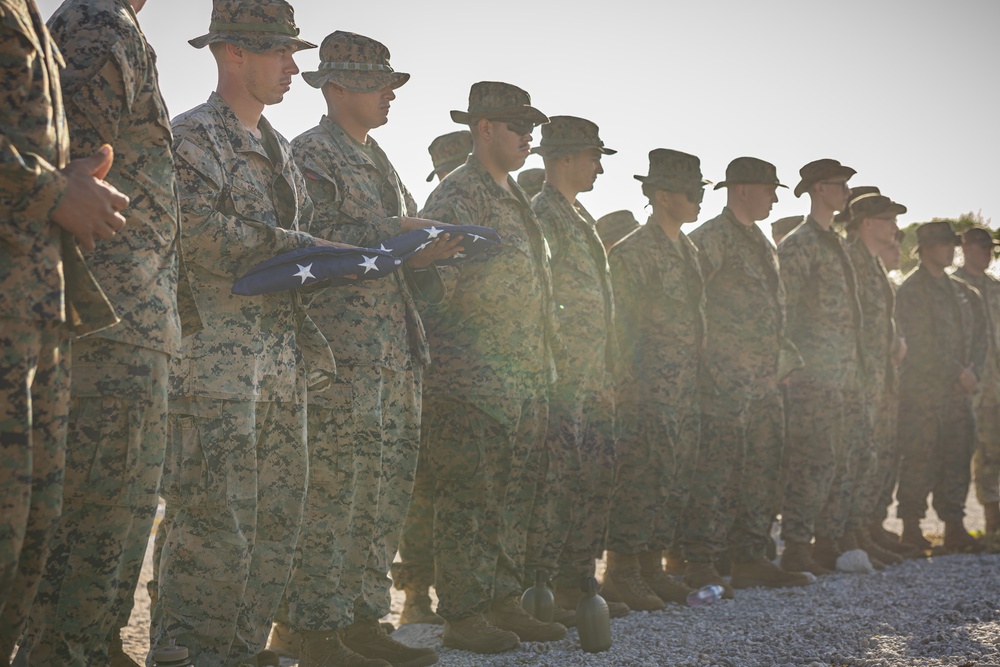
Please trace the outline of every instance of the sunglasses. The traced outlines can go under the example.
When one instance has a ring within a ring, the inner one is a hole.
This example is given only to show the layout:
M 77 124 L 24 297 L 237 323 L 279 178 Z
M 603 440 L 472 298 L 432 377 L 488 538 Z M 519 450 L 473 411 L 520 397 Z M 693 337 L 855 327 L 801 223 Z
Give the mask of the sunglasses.
M 703 202 L 705 192 L 703 187 L 696 188 L 684 191 L 684 193 L 689 202 L 695 204 L 699 204 Z
M 523 136 L 531 133 L 535 126 L 533 122 L 520 119 L 513 119 L 495 118 L 490 120 L 493 122 L 505 123 L 510 131 L 519 136 Z

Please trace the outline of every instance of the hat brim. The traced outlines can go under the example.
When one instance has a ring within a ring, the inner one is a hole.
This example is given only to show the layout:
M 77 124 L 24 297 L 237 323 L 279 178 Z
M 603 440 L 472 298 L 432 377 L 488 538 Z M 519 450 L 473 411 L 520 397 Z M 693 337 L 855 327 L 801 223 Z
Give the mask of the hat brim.
M 808 190 L 813 185 L 823 180 L 841 177 L 851 178 L 857 173 L 855 169 L 842 165 L 835 169 L 814 179 L 802 179 L 795 187 L 793 191 L 795 197 L 798 198 Z
M 315 44 L 292 36 L 269 33 L 230 33 L 212 32 L 187 41 L 190 45 L 199 50 L 212 43 L 219 42 L 227 42 L 256 53 L 263 53 L 279 47 L 294 44 L 300 50 L 319 48 Z
M 617 150 L 591 144 L 583 145 L 549 146 L 539 145 L 531 148 L 529 153 L 545 156 L 561 157 L 567 155 L 590 149 L 597 149 L 602 155 L 613 155 L 617 153 Z
M 334 70 L 303 71 L 302 76 L 306 83 L 315 88 L 320 89 L 327 83 L 332 82 L 352 92 L 365 93 L 376 92 L 387 87 L 394 89 L 401 87 L 410 79 L 410 74 L 399 72 L 369 72 Z
M 848 211 L 840 212 L 835 215 L 834 221 L 838 223 L 844 223 L 850 226 L 858 224 L 865 219 L 885 217 L 889 215 L 894 216 L 902 215 L 906 213 L 907 209 L 904 205 L 890 201 L 884 206 L 873 210 L 869 212 L 864 212 L 858 216 L 854 216 Z
M 549 118 L 539 110 L 533 107 L 525 105 L 515 110 L 505 110 L 501 112 L 482 112 L 470 113 L 466 111 L 452 110 L 450 113 L 452 120 L 456 123 L 464 125 L 470 125 L 481 119 L 499 118 L 501 116 L 506 119 L 519 120 L 527 120 L 537 125 L 545 124 L 549 122 Z
M 916 246 L 911 250 L 911 257 L 915 258 L 918 257 L 919 251 L 921 247 L 927 247 L 925 246 L 940 244 L 949 245 L 949 241 L 945 239 L 938 240 L 932 240 L 922 243 L 922 244 L 918 242 Z M 955 234 L 952 243 L 956 247 L 962 244 L 960 235 Z
M 452 171 L 466 162 L 467 156 L 459 158 L 443 163 L 432 170 L 426 179 L 426 182 L 431 182 L 435 176 L 437 174 L 442 171 Z
M 729 187 L 735 185 L 743 185 L 741 184 L 753 185 L 757 184 L 762 185 L 772 185 L 783 188 L 788 188 L 788 186 L 779 182 L 765 181 L 729 181 L 725 180 L 718 183 L 714 186 L 713 190 L 717 190 L 723 187 Z

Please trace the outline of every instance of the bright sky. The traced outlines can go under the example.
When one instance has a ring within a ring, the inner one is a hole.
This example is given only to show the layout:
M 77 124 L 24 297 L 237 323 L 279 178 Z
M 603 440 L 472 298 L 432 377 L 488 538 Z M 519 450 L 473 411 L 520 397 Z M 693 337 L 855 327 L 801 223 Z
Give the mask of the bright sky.
M 577 115 L 597 122 L 606 145 L 620 152 L 603 160 L 606 172 L 580 200 L 596 216 L 627 207 L 642 221 L 644 201 L 634 174 L 647 174 L 649 149 L 670 147 L 700 156 L 705 177 L 720 182 L 730 159 L 747 154 L 775 163 L 781 180 L 792 188 L 804 163 L 829 156 L 858 169 L 851 185 L 874 185 L 909 208 L 900 225 L 977 210 L 1000 225 L 1000 3 L 996 0 L 771 0 L 670 3 L 661 1 L 567 2 L 509 0 L 490 4 L 444 0 L 360 2 L 293 1 L 302 37 L 317 43 L 337 29 L 361 33 L 385 43 L 395 69 L 413 74 L 393 104 L 387 125 L 373 132 L 421 206 L 434 186 L 423 181 L 432 168 L 426 147 L 438 135 L 461 128 L 449 120 L 449 109 L 467 109 L 469 85 L 480 80 L 505 80 L 529 91 L 534 105 L 549 115 Z M 185 41 L 208 31 L 210 0 L 150 0 L 138 16 L 148 40 L 157 51 L 162 91 L 173 116 L 204 101 L 216 84 L 215 64 L 208 49 L 194 50 Z M 264 112 L 289 140 L 317 123 L 325 108 L 321 94 L 298 77 L 284 102 Z M 770 220 L 808 212 L 808 202 L 781 190 Z M 707 192 L 701 220 L 715 216 L 725 203 L 725 190 Z M 297 56 L 301 70 L 316 69 L 318 49 Z M 60 0 L 37 0 L 46 18 Z M 531 156 L 525 167 L 541 167 L 541 157 Z

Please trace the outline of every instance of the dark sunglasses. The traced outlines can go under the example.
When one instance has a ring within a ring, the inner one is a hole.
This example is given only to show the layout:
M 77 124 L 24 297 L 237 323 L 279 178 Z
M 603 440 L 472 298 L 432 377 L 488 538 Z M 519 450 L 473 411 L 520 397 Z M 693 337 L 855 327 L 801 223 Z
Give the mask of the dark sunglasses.
M 702 203 L 704 198 L 704 187 L 692 188 L 694 189 L 686 190 L 684 193 L 687 198 L 691 203 L 698 204 Z
M 510 131 L 519 136 L 523 136 L 531 133 L 535 126 L 533 122 L 520 119 L 513 119 L 495 118 L 490 121 L 495 122 L 505 123 Z

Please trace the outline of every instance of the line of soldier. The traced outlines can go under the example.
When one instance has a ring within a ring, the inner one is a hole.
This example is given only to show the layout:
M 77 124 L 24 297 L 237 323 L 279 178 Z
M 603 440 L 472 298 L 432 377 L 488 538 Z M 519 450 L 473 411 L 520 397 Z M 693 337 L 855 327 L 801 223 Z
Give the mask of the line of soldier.
M 962 524 L 975 433 L 977 486 L 990 530 L 1000 529 L 997 403 L 1000 289 L 986 273 L 997 241 L 983 228 L 964 233 L 965 267 L 948 275 L 958 238 L 946 222 L 917 229 L 920 265 L 896 292 L 885 271 L 899 261 L 901 206 L 872 188 L 847 188 L 854 170 L 828 158 L 803 166 L 795 193 L 812 201 L 775 249 L 755 224 L 768 217 L 780 184 L 773 164 L 739 157 L 726 170 L 727 207 L 687 237 L 681 227 L 698 219 L 705 185 L 697 156 L 656 148 L 640 181 L 652 215 L 643 227 L 623 211 L 596 222 L 576 198 L 592 188 L 609 150 L 590 120 L 540 113 L 521 88 L 497 81 L 473 84 L 467 110 L 450 114 L 469 130 L 441 137 L 430 147 L 439 184 L 421 212 L 369 131 L 386 124 L 392 100 L 410 76 L 391 69 L 388 49 L 370 38 L 337 30 L 322 41 L 319 68 L 302 76 L 323 94 L 327 109 L 318 125 L 289 143 L 262 117 L 263 107 L 280 102 L 297 72 L 293 54 L 316 46 L 300 38 L 291 6 L 282 0 L 214 0 L 209 32 L 189 43 L 212 50 L 219 83 L 207 102 L 170 120 L 157 83 L 155 56 L 137 23 L 144 0 L 68 0 L 44 26 L 33 0 L 0 0 L 4 213 L 0 259 L 3 416 L 0 465 L 0 665 L 19 647 L 14 664 L 134 665 L 120 642 L 160 494 L 168 507 L 156 543 L 151 645 L 183 644 L 196 665 L 277 665 L 279 655 L 297 655 L 301 665 L 417 666 L 437 663 L 438 653 L 393 641 L 382 624 L 392 583 L 407 593 L 401 621 L 444 623 L 443 645 L 487 654 L 563 637 L 573 621 L 580 581 L 608 553 L 602 589 L 614 617 L 681 601 L 695 587 L 799 586 L 835 569 L 839 554 L 861 548 L 876 565 L 929 549 L 919 527 L 929 493 L 946 524 L 945 547 L 959 552 L 981 549 Z M 256 264 L 283 251 L 320 245 L 371 246 L 402 231 L 443 223 L 485 225 L 501 233 L 501 247 L 455 268 L 434 264 L 461 252 L 463 238 L 444 233 L 388 279 L 320 292 L 233 296 L 231 283 Z M 552 573 L 559 611 L 554 622 L 535 620 L 519 606 L 520 592 L 537 570 Z M 532 200 L 511 176 L 533 151 L 545 162 Z M 902 540 L 881 528 L 898 475 Z M 780 513 L 785 549 L 778 567 L 768 559 L 768 531 Z

